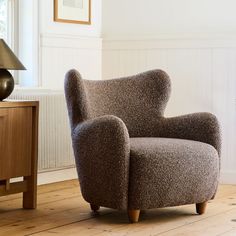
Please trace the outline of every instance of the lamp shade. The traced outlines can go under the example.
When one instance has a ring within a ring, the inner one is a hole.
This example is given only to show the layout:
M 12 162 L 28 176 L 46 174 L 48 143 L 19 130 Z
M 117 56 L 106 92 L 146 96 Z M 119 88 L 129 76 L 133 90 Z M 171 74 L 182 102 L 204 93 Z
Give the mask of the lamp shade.
M 23 65 L 15 55 L 11 49 L 8 46 L 3 39 L 0 39 L 0 69 L 20 70 L 24 70 L 26 69 Z

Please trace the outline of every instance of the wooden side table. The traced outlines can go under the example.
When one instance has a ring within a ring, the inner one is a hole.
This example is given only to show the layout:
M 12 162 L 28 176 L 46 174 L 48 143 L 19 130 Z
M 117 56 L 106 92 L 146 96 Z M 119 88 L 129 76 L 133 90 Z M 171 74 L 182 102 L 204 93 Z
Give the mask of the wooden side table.
M 36 208 L 37 182 L 37 167 L 38 145 L 38 121 L 39 103 L 36 101 L 4 101 L 0 103 L 0 196 L 1 196 L 23 192 L 23 207 L 27 209 L 32 209 Z M 10 178 L 23 177 L 23 181 L 11 183 Z

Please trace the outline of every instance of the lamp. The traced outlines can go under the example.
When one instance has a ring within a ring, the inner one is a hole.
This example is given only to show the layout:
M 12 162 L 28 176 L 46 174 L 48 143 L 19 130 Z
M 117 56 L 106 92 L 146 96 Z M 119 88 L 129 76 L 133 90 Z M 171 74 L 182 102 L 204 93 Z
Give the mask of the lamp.
M 3 39 L 0 39 L 0 101 L 1 101 L 9 96 L 12 92 L 14 88 L 14 80 L 11 74 L 8 70 L 8 69 L 13 70 L 24 70 L 26 69 L 23 65 L 19 60 L 8 46 Z

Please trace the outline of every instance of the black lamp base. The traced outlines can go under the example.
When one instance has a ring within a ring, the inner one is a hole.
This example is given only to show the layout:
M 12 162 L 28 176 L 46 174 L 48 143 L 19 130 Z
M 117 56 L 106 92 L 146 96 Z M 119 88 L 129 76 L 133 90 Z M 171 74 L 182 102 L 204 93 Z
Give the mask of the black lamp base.
M 9 96 L 12 92 L 14 88 L 14 80 L 11 74 L 8 70 L 4 69 L 0 69 L 0 101 L 1 101 Z

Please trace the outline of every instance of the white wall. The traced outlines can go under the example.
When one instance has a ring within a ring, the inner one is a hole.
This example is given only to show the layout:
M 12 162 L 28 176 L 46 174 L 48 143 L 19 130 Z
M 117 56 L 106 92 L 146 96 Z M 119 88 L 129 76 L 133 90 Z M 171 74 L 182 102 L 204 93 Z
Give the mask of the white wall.
M 175 34 L 186 35 L 198 33 L 219 33 L 217 32 L 231 33 L 236 31 L 236 16 L 235 12 L 236 4 L 236 0 L 177 0 L 128 0 L 130 1 L 123 0 L 119 1 L 115 0 L 103 0 L 102 25 L 102 36 L 105 38 L 113 38 L 117 39 L 124 38 L 143 38 L 158 37 L 164 34 Z
M 67 35 L 91 37 L 100 37 L 101 33 L 101 14 L 102 0 L 94 0 L 92 1 L 91 10 L 91 19 L 92 25 L 73 24 L 54 22 L 53 20 L 54 14 L 53 16 L 54 8 L 54 1 L 52 0 L 39 0 L 40 19 L 39 24 L 40 22 L 40 30 L 41 34 L 54 34 Z
M 91 25 L 72 24 L 57 22 L 54 21 L 53 10 L 54 6 L 53 1 L 46 0 L 34 1 L 23 0 L 19 2 L 20 8 L 20 19 L 19 23 L 20 27 L 20 57 L 28 70 L 26 71 L 20 72 L 20 83 L 24 86 L 39 86 L 44 88 L 57 89 L 63 89 L 64 77 L 65 73 L 70 69 L 74 68 L 79 70 L 87 79 L 101 79 L 102 72 L 101 71 L 101 41 L 100 37 L 101 33 L 101 0 L 93 1 L 91 12 Z
M 74 68 L 79 70 L 86 79 L 101 79 L 101 41 L 100 37 L 101 33 L 101 8 L 102 0 L 93 0 L 91 12 L 91 25 L 71 24 L 58 22 L 54 22 L 53 17 L 53 1 L 43 0 L 39 0 L 39 20 L 40 52 L 40 86 L 53 89 L 63 89 L 64 77 L 65 73 L 70 69 Z

